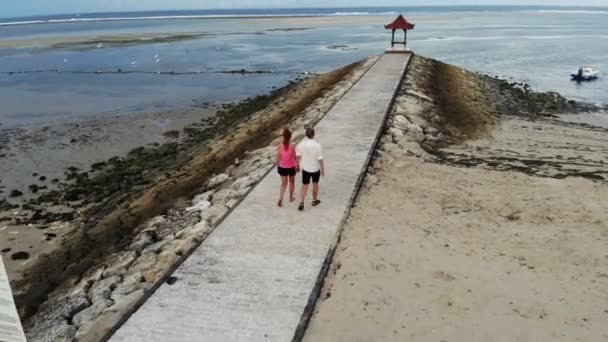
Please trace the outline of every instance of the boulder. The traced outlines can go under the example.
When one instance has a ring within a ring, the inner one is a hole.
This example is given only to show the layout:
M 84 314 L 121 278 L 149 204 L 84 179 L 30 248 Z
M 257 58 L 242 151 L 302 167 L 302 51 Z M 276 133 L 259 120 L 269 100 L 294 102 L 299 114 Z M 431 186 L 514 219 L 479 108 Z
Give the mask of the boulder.
M 256 181 L 255 177 L 252 176 L 254 175 L 248 175 L 237 179 L 231 186 L 233 189 L 237 190 L 255 185 Z
M 77 333 L 77 329 L 75 326 L 68 324 L 67 320 L 63 319 L 59 321 L 46 324 L 37 324 L 31 327 L 25 327 L 27 341 L 32 342 L 72 342 Z
M 142 273 L 144 277 L 146 282 L 153 285 L 163 278 L 166 273 L 180 258 L 175 252 L 171 250 L 167 250 L 158 255 L 157 261 L 150 270 L 146 271 Z M 185 240 L 177 240 L 180 241 L 187 241 Z
M 244 196 L 250 191 L 252 187 L 251 186 L 249 187 L 245 187 L 238 190 L 234 192 L 234 194 L 233 198 L 238 199 L 242 198 Z
M 73 325 L 79 328 L 79 330 L 88 330 L 88 327 L 93 324 L 94 320 L 102 314 L 105 309 L 113 305 L 115 303 L 111 300 L 103 299 L 92 304 L 92 305 L 75 315 L 72 320 Z
M 134 262 L 137 256 L 136 252 L 132 251 L 126 251 L 124 252 L 115 254 L 107 264 L 106 262 L 106 268 L 104 271 L 103 276 L 106 278 L 124 273 L 124 272 L 130 264 Z
M 378 183 L 378 178 L 374 175 L 368 175 L 366 178 L 368 186 L 372 186 Z
M 213 204 L 222 204 L 222 205 L 235 196 L 235 191 L 230 189 L 224 189 L 219 191 L 212 196 L 212 200 Z
M 150 286 L 149 284 L 145 283 L 145 279 L 142 274 L 138 272 L 124 277 L 123 282 L 118 285 L 114 290 L 111 295 L 111 299 L 116 302 L 120 302 L 124 297 L 132 293 L 141 289 L 147 290 Z
M 424 101 L 431 102 L 432 104 L 433 100 L 430 97 L 423 93 L 412 90 L 407 90 L 406 92 L 408 95 L 416 97 Z
M 101 301 L 105 299 L 110 299 L 111 294 L 113 290 L 121 281 L 121 277 L 117 276 L 113 276 L 108 278 L 100 280 L 94 283 L 91 287 L 89 291 L 89 296 L 94 303 Z
M 156 234 L 154 231 L 150 230 L 145 230 L 136 236 L 136 237 L 129 247 L 130 250 L 135 251 L 139 253 L 140 252 L 148 246 L 152 244 L 156 241 Z
M 232 199 L 225 203 L 225 206 L 229 209 L 233 208 L 238 202 L 238 200 L 236 199 Z
M 73 208 L 67 206 L 59 205 L 47 207 L 46 212 L 47 212 L 46 217 L 49 221 L 68 221 L 73 219 L 75 211 Z
M 208 182 L 208 187 L 213 188 L 215 188 L 221 185 L 227 181 L 230 177 L 226 174 L 224 174 L 222 173 L 211 178 Z
M 105 269 L 105 266 L 101 265 L 94 267 L 87 270 L 83 275 L 80 281 L 85 282 L 89 284 L 89 286 L 93 283 L 98 281 L 103 278 L 103 273 Z
M 77 339 L 78 342 L 97 342 L 103 339 L 103 338 L 121 319 L 132 311 L 135 306 L 145 295 L 145 290 L 139 290 L 131 294 L 122 298 L 112 306 L 106 309 L 91 325 L 87 332 L 80 334 Z
M 169 235 L 162 240 L 150 245 L 147 247 L 142 251 L 142 255 L 153 253 L 151 254 L 159 254 L 166 245 L 168 243 L 175 239 L 173 235 Z
M 211 202 L 210 202 L 206 200 L 198 202 L 191 206 L 186 208 L 186 212 L 189 212 L 202 211 L 210 207 L 211 206 Z
M 211 190 L 201 194 L 197 195 L 192 199 L 192 203 L 198 203 L 204 201 L 211 201 L 211 199 L 216 190 Z
M 190 239 L 195 242 L 199 242 L 207 236 L 211 230 L 211 227 L 204 220 L 196 225 L 185 229 L 176 234 L 176 239 Z
M 128 272 L 131 273 L 143 272 L 152 268 L 156 262 L 157 258 L 157 253 L 151 251 L 149 252 L 144 251 L 140 257 L 129 267 Z
M 201 213 L 201 221 L 209 223 L 210 225 L 214 225 L 228 210 L 225 205 L 213 205 L 213 206 L 202 212 Z
M 396 137 L 403 136 L 404 134 L 402 130 L 395 128 L 389 128 L 387 133 L 391 135 L 392 137 Z

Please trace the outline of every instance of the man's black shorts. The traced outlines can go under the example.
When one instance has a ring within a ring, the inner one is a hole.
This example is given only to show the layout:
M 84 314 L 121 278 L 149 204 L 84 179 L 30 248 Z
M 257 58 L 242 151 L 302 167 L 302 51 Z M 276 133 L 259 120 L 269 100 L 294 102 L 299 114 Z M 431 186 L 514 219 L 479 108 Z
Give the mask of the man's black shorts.
M 278 167 L 278 172 L 280 176 L 295 176 L 296 174 L 296 168 L 284 168 Z
M 302 180 L 303 184 L 307 185 L 310 184 L 311 179 L 313 180 L 311 181 L 315 184 L 319 183 L 320 177 L 320 171 L 319 171 L 312 173 L 302 170 Z

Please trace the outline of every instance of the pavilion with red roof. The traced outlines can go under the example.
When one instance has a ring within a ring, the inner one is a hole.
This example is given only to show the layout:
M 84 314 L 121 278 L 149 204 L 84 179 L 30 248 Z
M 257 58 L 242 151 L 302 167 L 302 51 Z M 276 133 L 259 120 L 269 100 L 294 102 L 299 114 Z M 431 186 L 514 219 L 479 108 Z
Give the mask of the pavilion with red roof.
M 405 48 L 407 41 L 407 31 L 415 28 L 415 24 L 410 23 L 400 14 L 391 24 L 385 25 L 385 29 L 392 30 L 391 48 L 396 44 L 403 44 Z M 403 30 L 405 35 L 403 42 L 395 42 L 395 30 Z

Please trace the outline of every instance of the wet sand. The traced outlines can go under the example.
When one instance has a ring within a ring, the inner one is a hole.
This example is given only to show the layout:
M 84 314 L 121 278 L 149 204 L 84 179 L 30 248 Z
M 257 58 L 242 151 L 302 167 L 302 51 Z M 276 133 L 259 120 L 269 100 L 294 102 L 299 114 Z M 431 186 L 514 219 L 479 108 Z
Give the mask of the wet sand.
M 138 146 L 160 144 L 175 141 L 179 141 L 179 137 L 169 137 L 162 134 L 170 131 L 179 130 L 187 126 L 213 116 L 218 108 L 206 106 L 179 110 L 151 113 L 136 113 L 116 115 L 112 117 L 64 124 L 0 130 L 0 185 L 5 187 L 0 190 L 0 198 L 9 195 L 11 190 L 16 189 L 24 193 L 25 197 L 30 197 L 32 194 L 28 187 L 33 184 L 43 188 L 39 191 L 56 189 L 56 184 L 51 180 L 64 178 L 68 167 L 75 167 L 85 171 L 93 164 L 116 156 L 125 154 Z

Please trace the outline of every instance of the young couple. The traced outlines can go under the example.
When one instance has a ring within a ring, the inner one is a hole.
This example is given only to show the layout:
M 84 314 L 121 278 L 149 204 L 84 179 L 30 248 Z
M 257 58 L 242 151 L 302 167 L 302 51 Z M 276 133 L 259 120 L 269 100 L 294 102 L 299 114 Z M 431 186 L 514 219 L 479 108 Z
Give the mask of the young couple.
M 306 138 L 296 146 L 291 144 L 291 139 L 292 133 L 286 128 L 283 133 L 283 142 L 278 146 L 277 155 L 277 160 L 278 172 L 281 177 L 281 185 L 278 206 L 282 208 L 284 194 L 289 183 L 290 189 L 290 202 L 294 202 L 295 176 L 301 169 L 302 173 L 302 188 L 300 202 L 298 209 L 300 211 L 304 211 L 304 204 L 311 179 L 313 184 L 313 197 L 312 206 L 317 206 L 322 202 L 318 199 L 319 183 L 320 177 L 325 175 L 325 170 L 321 145 L 314 140 L 315 132 L 313 128 L 306 128 Z

